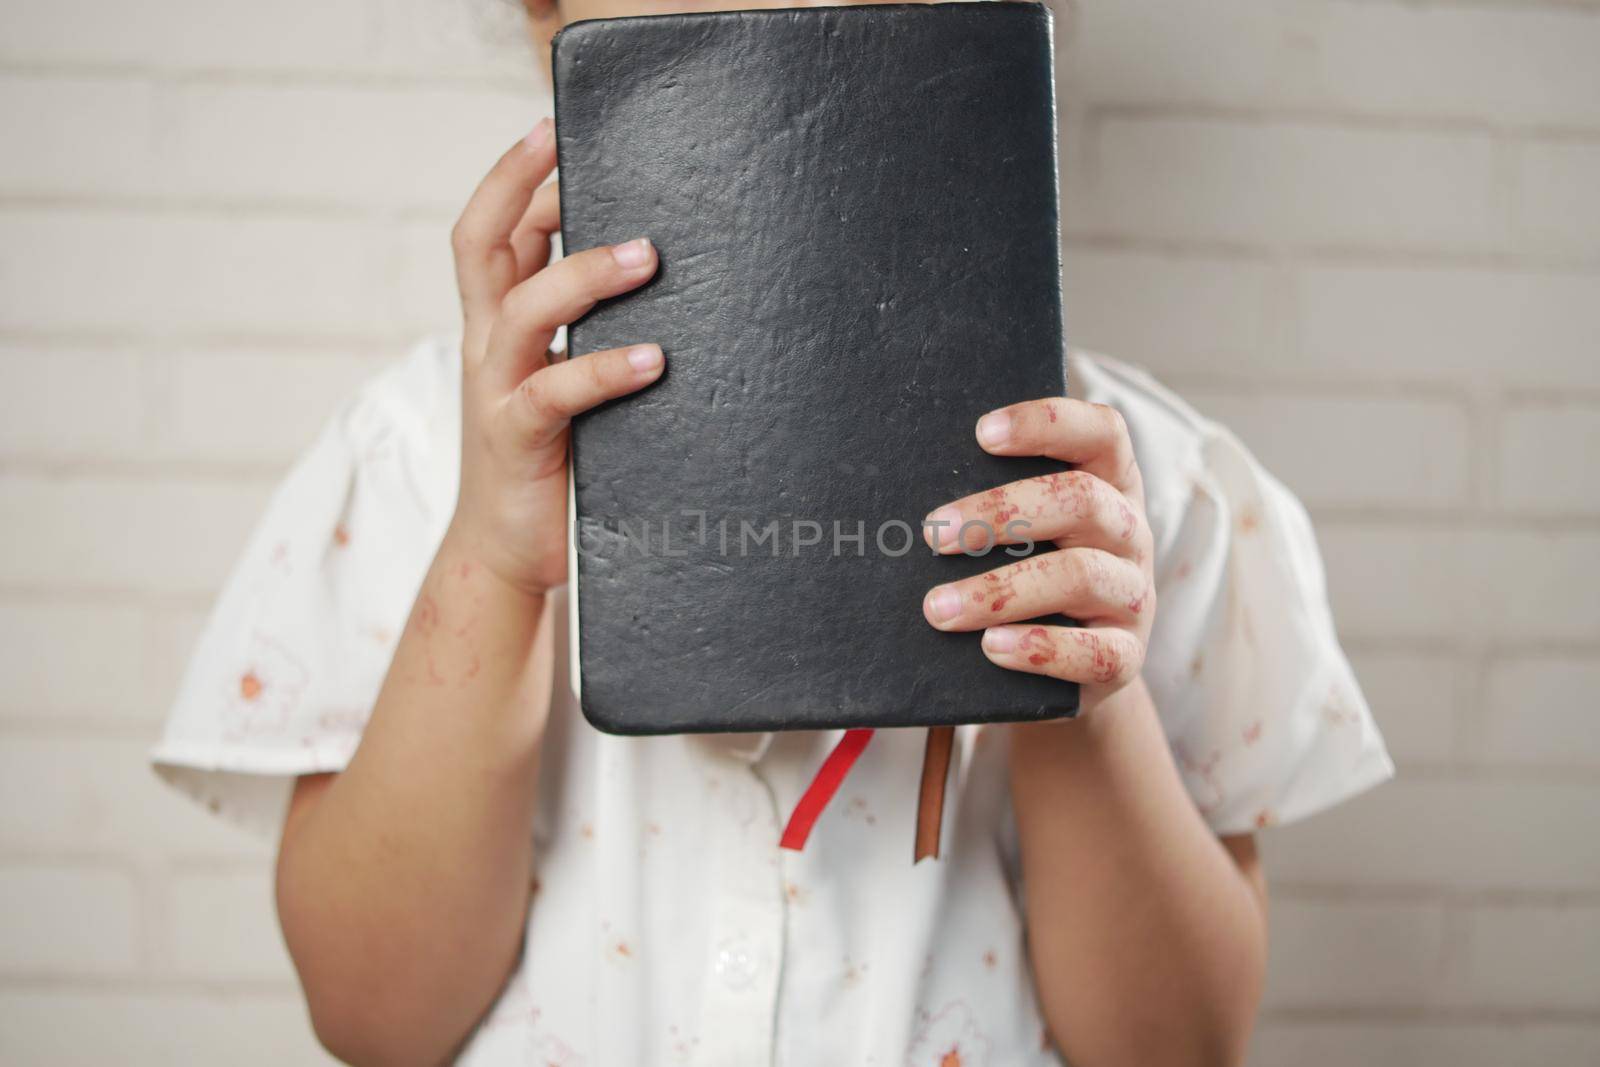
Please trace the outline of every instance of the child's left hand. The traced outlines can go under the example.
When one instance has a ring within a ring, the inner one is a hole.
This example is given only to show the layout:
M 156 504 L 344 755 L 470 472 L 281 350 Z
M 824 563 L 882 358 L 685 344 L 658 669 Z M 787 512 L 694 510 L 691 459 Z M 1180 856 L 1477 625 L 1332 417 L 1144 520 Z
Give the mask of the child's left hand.
M 924 536 L 940 553 L 979 552 L 988 545 L 1053 541 L 1059 550 L 1039 553 L 977 576 L 933 588 L 924 599 L 924 614 L 935 627 L 948 631 L 986 630 L 981 644 L 988 658 L 1001 667 L 1081 682 L 1084 711 L 1135 679 L 1141 670 L 1154 615 L 1153 538 L 1145 517 L 1143 484 L 1125 422 L 1114 408 L 1061 397 L 1019 403 L 985 415 L 976 425 L 977 440 L 986 451 L 1000 456 L 1044 456 L 1075 465 L 1073 470 L 1019 481 L 966 497 L 938 509 L 925 519 Z M 1083 623 L 1079 628 L 1035 624 L 1006 625 L 1058 613 Z

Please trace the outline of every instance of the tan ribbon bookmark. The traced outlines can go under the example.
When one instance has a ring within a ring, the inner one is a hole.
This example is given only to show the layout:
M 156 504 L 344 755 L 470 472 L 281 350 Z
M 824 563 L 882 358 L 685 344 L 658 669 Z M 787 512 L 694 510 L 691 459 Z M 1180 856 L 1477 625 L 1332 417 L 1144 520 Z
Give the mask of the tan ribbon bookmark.
M 940 841 L 946 781 L 952 753 L 954 727 L 929 727 L 926 741 L 917 809 L 914 864 L 926 857 L 937 859 L 940 853 Z
M 793 811 L 780 841 L 781 849 L 802 850 L 816 820 L 872 737 L 873 729 L 848 729 L 826 759 Z M 928 728 L 919 792 L 915 831 L 914 864 L 927 857 L 939 858 L 944 798 L 953 745 L 954 727 Z

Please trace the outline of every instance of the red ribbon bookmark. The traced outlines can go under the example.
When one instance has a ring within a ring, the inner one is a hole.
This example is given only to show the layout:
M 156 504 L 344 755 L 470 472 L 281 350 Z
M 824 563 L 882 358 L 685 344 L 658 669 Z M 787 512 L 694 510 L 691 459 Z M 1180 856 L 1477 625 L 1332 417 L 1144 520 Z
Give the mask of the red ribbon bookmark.
M 825 760 L 793 811 L 780 841 L 781 849 L 801 850 L 813 826 L 874 734 L 874 730 L 869 728 L 848 729 Z

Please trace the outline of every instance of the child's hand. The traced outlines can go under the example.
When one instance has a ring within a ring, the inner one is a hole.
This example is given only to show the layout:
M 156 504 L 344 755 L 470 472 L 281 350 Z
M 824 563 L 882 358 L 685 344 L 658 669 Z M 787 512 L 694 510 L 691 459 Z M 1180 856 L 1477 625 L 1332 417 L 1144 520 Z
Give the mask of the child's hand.
M 1058 548 L 929 591 L 922 609 L 933 626 L 950 632 L 986 628 L 981 646 L 997 666 L 1082 682 L 1085 710 L 1139 676 L 1155 610 L 1152 535 L 1144 514 L 1142 479 L 1123 418 L 1111 407 L 1063 398 L 1048 398 L 1014 405 L 985 415 L 977 424 L 976 435 L 984 450 L 1002 456 L 1045 456 L 1076 465 L 1074 470 L 1016 482 L 958 500 L 935 511 L 925 521 L 925 536 L 939 552 L 979 551 L 988 545 L 1054 541 Z M 1084 623 L 1081 628 L 1040 625 L 1002 625 L 1057 613 Z
M 449 535 L 470 555 L 517 588 L 536 595 L 566 580 L 567 441 L 570 418 L 603 402 L 635 391 L 659 378 L 665 363 L 659 346 L 651 344 L 600 352 L 551 363 L 549 347 L 558 328 L 582 316 L 599 300 L 636 288 L 655 273 L 658 256 L 647 238 L 578 252 L 550 264 L 551 236 L 560 228 L 557 184 L 540 185 L 556 164 L 552 120 L 546 119 L 504 155 L 483 180 L 454 227 L 452 242 L 464 317 L 463 362 L 463 428 L 460 493 Z

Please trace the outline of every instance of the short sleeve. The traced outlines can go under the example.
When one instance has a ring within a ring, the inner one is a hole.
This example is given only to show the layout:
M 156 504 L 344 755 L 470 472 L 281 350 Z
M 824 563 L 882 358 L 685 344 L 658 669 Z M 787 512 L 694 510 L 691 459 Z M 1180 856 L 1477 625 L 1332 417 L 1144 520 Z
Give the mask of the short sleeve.
M 1326 592 L 1324 568 L 1309 518 L 1299 500 L 1225 427 L 1204 423 L 1185 479 L 1188 493 L 1164 502 L 1165 521 L 1157 568 L 1157 616 L 1146 675 L 1184 781 L 1209 825 L 1219 834 L 1248 832 L 1305 818 L 1392 777 L 1394 769 L 1375 721 L 1337 637 Z
M 438 543 L 454 492 L 440 442 L 451 440 L 450 413 L 456 408 L 444 394 L 454 346 L 435 340 L 421 345 L 370 381 L 334 415 L 278 486 L 223 587 L 196 643 L 151 762 L 159 776 L 217 812 L 265 835 L 277 832 L 294 776 L 343 769 L 357 745 L 412 604 Z
M 1143 672 L 1183 781 L 1209 826 L 1218 834 L 1243 833 L 1293 822 L 1341 802 L 1394 776 L 1385 743 L 1335 632 L 1320 553 L 1310 521 L 1300 501 L 1225 427 L 1205 417 L 1141 369 L 1094 354 L 1074 352 L 1069 367 L 1083 398 L 1115 406 L 1126 419 L 1145 483 L 1147 512 L 1155 540 L 1156 613 Z

